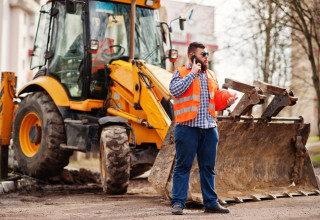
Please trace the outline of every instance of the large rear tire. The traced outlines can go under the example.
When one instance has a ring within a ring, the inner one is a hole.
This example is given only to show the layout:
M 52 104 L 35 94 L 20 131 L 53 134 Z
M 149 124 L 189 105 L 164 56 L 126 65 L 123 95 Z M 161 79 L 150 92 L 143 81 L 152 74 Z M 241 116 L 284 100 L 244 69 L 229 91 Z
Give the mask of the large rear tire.
M 73 152 L 60 149 L 60 144 L 65 142 L 66 138 L 63 120 L 56 106 L 49 95 L 45 92 L 36 92 L 29 95 L 22 100 L 15 114 L 15 117 L 13 125 L 13 144 L 14 152 L 18 165 L 19 170 L 23 173 L 41 179 L 43 179 L 60 174 L 65 166 L 69 163 L 69 158 Z
M 103 128 L 101 133 L 100 144 L 100 156 L 101 180 L 104 192 L 111 194 L 122 194 L 127 192 L 129 182 L 130 174 L 130 151 L 128 137 L 126 130 L 123 126 L 117 125 L 114 125 Z

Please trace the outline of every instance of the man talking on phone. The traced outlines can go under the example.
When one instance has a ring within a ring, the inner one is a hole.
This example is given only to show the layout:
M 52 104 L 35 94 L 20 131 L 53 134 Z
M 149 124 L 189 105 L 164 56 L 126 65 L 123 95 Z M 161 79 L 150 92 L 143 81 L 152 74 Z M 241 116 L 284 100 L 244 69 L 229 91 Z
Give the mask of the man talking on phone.
M 218 141 L 218 136 L 215 110 L 222 107 L 216 106 L 215 100 L 215 96 L 219 90 L 215 74 L 208 69 L 208 57 L 209 53 L 203 44 L 196 42 L 192 42 L 188 48 L 188 62 L 187 66 L 177 67 L 173 75 L 169 88 L 174 100 L 174 107 L 175 121 L 176 125 L 174 134 L 175 138 L 176 160 L 173 176 L 172 198 L 171 202 L 172 206 L 172 214 L 182 215 L 187 197 L 190 171 L 196 154 L 199 168 L 201 188 L 205 212 L 216 213 L 229 213 L 228 209 L 221 206 L 218 202 L 217 195 L 215 191 L 215 174 L 214 170 L 215 166 Z M 235 102 L 236 97 L 230 95 L 226 101 L 225 106 L 229 106 Z

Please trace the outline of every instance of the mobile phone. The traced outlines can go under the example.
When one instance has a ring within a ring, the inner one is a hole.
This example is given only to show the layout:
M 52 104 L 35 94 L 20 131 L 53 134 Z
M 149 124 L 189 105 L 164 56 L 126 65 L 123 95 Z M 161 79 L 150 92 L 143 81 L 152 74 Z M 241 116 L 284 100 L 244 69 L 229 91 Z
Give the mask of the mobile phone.
M 196 63 L 200 63 L 198 59 L 197 59 L 195 55 L 194 54 L 191 58 L 192 63 L 193 63 L 195 58 L 195 63 L 198 64 Z

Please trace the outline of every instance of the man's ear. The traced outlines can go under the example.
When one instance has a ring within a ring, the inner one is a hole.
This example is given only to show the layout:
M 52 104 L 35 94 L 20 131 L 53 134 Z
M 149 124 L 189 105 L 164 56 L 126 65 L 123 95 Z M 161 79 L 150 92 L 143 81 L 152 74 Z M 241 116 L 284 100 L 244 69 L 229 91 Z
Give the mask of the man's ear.
M 192 52 L 188 54 L 188 57 L 191 61 L 191 57 L 196 54 Z

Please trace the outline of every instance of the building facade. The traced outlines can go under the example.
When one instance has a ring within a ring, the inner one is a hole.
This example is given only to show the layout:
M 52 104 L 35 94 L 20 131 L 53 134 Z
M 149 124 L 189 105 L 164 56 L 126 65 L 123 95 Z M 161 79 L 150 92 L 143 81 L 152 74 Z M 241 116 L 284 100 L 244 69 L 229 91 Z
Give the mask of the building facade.
M 15 72 L 17 79 L 17 89 L 21 88 L 25 83 L 32 79 L 33 74 L 30 70 L 30 60 L 33 49 L 33 44 L 37 26 L 38 16 L 40 9 L 40 4 L 41 0 L 1 0 L 0 3 L 0 72 L 8 71 L 11 72 Z
M 190 43 L 195 41 L 203 43 L 209 51 L 209 68 L 213 70 L 213 65 L 214 61 L 213 56 L 214 51 L 217 50 L 216 39 L 214 33 L 214 7 L 211 6 L 201 5 L 194 3 L 189 3 L 167 0 L 161 2 L 162 7 L 160 14 L 165 14 L 161 18 L 167 22 L 172 28 L 172 32 L 171 36 L 173 49 L 178 49 L 179 56 L 176 65 L 177 66 L 185 65 L 188 61 L 187 54 L 187 48 Z M 189 17 L 191 9 L 193 9 L 191 19 L 186 21 L 184 25 L 184 30 L 180 30 L 179 24 L 179 20 L 173 20 L 180 17 L 185 18 Z

